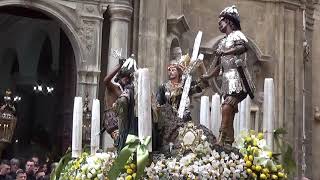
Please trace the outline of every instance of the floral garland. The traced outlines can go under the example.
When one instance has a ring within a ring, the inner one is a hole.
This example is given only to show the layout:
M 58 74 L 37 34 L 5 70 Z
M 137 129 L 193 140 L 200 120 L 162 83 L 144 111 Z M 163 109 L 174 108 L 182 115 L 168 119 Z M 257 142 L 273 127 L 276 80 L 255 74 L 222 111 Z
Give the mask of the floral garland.
M 236 142 L 236 146 L 239 150 L 239 152 L 222 148 L 214 149 L 212 145 L 205 140 L 197 146 L 194 151 L 177 155 L 173 157 L 166 157 L 163 155 L 158 155 L 150 165 L 144 169 L 144 174 L 140 179 L 137 175 L 137 167 L 132 154 L 123 168 L 120 168 L 119 175 L 117 180 L 126 180 L 145 179 L 160 180 L 171 179 L 175 180 L 186 179 L 215 179 L 219 180 L 236 179 L 255 179 L 260 180 L 269 179 L 274 180 L 283 179 L 287 179 L 287 174 L 280 163 L 278 163 L 273 152 L 269 150 L 263 137 L 265 135 L 252 131 L 247 132 L 242 132 Z M 110 169 L 116 164 L 115 162 L 118 157 L 112 152 L 102 153 L 98 153 L 94 155 L 90 155 L 84 152 L 79 158 L 69 161 L 60 174 L 59 180 L 107 180 L 110 175 Z

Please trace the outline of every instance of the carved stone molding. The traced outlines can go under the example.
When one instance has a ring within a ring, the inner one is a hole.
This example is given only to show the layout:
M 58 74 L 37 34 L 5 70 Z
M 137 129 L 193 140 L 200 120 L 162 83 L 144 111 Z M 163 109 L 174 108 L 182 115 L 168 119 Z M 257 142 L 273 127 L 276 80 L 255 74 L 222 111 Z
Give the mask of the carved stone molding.
M 97 19 L 102 21 L 103 19 L 103 10 L 101 10 L 103 6 L 104 5 L 96 4 L 82 4 L 78 9 L 77 7 L 77 11 L 80 17 L 88 19 Z
M 181 37 L 182 34 L 190 30 L 190 28 L 186 19 L 184 15 L 182 15 L 178 17 L 172 17 L 167 19 L 167 31 L 168 33 L 172 33 L 177 36 L 180 37 Z
M 131 21 L 132 11 L 133 13 L 133 8 L 128 4 L 113 4 L 109 6 L 109 11 L 111 16 L 110 20 L 113 21 L 125 21 L 129 22 Z
M 94 47 L 95 49 L 95 44 L 97 32 L 97 22 L 94 20 L 90 20 L 84 19 L 83 21 L 82 19 L 82 24 L 80 28 L 79 29 L 78 33 L 80 38 L 81 39 L 84 50 L 90 55 L 93 51 Z

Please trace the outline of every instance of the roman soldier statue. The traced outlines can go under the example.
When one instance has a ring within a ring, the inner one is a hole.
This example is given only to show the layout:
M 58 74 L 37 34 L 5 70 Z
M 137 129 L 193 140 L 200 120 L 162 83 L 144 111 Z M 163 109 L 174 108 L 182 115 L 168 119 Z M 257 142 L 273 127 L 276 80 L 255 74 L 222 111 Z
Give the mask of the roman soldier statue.
M 203 79 L 208 79 L 214 76 L 222 75 L 222 94 L 224 98 L 222 105 L 222 120 L 220 128 L 219 143 L 221 145 L 231 145 L 234 141 L 234 132 L 233 123 L 235 115 L 238 111 L 238 104 L 247 97 L 248 94 L 253 99 L 254 90 L 255 88 L 250 75 L 247 69 L 244 55 L 246 52 L 248 47 L 247 45 L 248 41 L 245 35 L 241 32 L 240 17 L 237 9 L 235 6 L 231 6 L 224 9 L 219 16 L 219 30 L 226 35 L 221 39 L 216 50 L 216 61 L 215 68 L 209 74 L 203 75 Z

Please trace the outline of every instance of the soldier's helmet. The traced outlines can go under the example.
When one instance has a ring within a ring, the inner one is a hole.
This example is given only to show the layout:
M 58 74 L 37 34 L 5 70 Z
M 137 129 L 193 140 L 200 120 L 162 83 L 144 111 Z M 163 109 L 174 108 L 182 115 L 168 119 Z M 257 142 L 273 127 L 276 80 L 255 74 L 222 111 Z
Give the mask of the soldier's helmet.
M 240 30 L 241 30 L 240 20 L 240 16 L 237 9 L 235 5 L 232 6 L 228 7 L 227 7 L 220 13 L 219 18 L 225 18 L 233 22 L 237 29 Z

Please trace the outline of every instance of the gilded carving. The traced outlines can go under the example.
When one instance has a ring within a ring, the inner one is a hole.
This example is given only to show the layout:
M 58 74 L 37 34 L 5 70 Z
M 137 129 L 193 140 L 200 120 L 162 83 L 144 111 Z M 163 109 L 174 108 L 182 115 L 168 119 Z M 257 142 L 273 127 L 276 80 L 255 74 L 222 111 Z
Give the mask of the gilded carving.
M 198 129 L 192 122 L 188 122 L 185 126 L 179 129 L 179 135 L 178 137 L 181 144 L 181 151 L 184 152 L 190 150 L 194 152 L 195 152 L 198 145 L 202 143 L 205 139 L 205 137 L 202 129 Z

